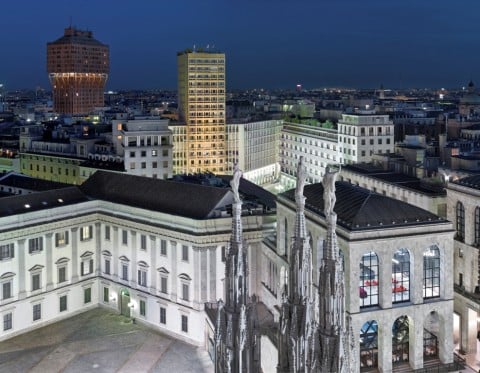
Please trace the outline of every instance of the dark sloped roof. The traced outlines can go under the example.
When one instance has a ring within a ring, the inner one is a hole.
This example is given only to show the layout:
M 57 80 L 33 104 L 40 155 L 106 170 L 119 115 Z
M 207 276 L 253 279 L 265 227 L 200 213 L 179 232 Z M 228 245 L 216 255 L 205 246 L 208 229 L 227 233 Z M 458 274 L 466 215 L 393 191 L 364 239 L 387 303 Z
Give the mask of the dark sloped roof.
M 34 178 L 22 175 L 14 174 L 9 174 L 0 180 L 0 185 L 30 190 L 35 191 L 43 191 L 55 189 L 64 188 L 70 186 L 70 185 L 62 183 Z
M 406 226 L 433 223 L 446 220 L 427 211 L 407 203 L 390 198 L 351 184 L 347 182 L 336 182 L 336 202 L 334 210 L 337 214 L 337 224 L 352 231 L 359 230 L 401 226 Z M 324 205 L 323 198 L 323 185 L 319 183 L 304 186 L 304 195 L 306 198 L 306 208 L 318 214 L 323 216 Z M 295 190 L 293 189 L 280 195 L 292 201 L 295 199 Z
M 113 173 L 104 171 L 96 171 L 80 188 L 85 194 L 93 198 L 136 207 L 197 219 L 204 219 L 208 218 L 222 199 L 232 191 L 228 189 L 212 187 L 194 184 L 176 182 L 137 176 Z
M 2 198 L 0 202 L 0 217 L 18 214 L 26 213 L 39 210 L 84 202 L 90 200 L 77 188 L 79 187 L 71 186 L 63 189 L 58 189 L 23 195 L 18 195 Z
M 270 209 L 275 209 L 276 203 L 275 195 L 244 178 L 241 178 L 239 185 L 239 192 L 242 197 L 243 202 L 245 203 L 249 201 L 257 201 L 265 206 Z M 232 175 L 219 175 L 218 177 L 225 181 L 229 183 L 232 178 Z
M 451 181 L 451 183 L 460 185 L 475 189 L 480 190 L 480 175 L 473 175 L 475 176 L 470 176 L 466 177 L 453 181 Z

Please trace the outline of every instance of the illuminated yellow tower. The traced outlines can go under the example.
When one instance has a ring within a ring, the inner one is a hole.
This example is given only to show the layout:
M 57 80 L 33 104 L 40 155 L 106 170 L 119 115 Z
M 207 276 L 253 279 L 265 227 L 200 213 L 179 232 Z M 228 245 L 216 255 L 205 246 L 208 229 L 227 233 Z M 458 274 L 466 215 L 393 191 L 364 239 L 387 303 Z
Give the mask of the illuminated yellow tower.
M 83 115 L 92 112 L 94 108 L 104 106 L 104 88 L 109 74 L 109 47 L 94 39 L 91 31 L 82 31 L 69 26 L 64 32 L 64 36 L 53 42 L 47 43 L 47 69 L 53 92 L 54 110 L 60 114 Z
M 186 124 L 187 145 L 184 172 L 193 173 L 211 172 L 216 173 L 223 173 L 227 172 L 226 157 L 225 88 L 225 54 L 215 52 L 199 50 L 195 51 L 188 50 L 177 53 L 178 73 L 178 86 L 179 116 Z

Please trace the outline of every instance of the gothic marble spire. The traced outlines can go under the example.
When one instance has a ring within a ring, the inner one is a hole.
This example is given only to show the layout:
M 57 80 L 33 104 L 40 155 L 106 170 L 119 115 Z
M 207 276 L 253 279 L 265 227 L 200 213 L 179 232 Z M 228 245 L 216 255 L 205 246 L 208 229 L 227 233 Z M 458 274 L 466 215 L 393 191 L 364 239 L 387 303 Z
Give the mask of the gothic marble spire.
M 311 292 L 312 276 L 312 252 L 307 233 L 304 208 L 305 208 L 305 198 L 303 194 L 305 182 L 307 177 L 303 157 L 300 157 L 297 172 L 297 182 L 295 194 L 296 210 L 294 232 L 289 252 L 289 269 L 288 284 L 285 288 L 282 296 L 283 300 L 280 321 L 280 327 L 278 352 L 279 354 L 277 372 L 308 372 L 312 361 L 312 355 L 310 346 L 313 342 L 313 331 L 315 327 L 314 313 L 312 309 L 314 302 Z
M 242 203 L 238 190 L 242 173 L 236 164 L 233 175 L 230 183 L 234 197 L 232 205 L 232 234 L 226 250 L 225 275 L 224 289 L 225 293 L 225 304 L 219 299 L 217 309 L 217 318 L 215 334 L 215 371 L 220 373 L 255 372 L 260 372 L 260 338 L 256 308 L 256 297 L 249 298 L 248 281 L 248 248 L 243 236 L 241 215 L 242 211 Z
M 296 223 L 289 256 L 289 275 L 288 284 L 282 297 L 282 303 L 278 349 L 277 373 L 296 372 L 349 373 L 356 370 L 353 350 L 355 343 L 349 321 L 345 312 L 345 290 L 343 266 L 339 252 L 336 234 L 336 215 L 333 210 L 335 205 L 335 180 L 338 172 L 328 168 L 323 180 L 325 215 L 327 223 L 327 231 L 323 246 L 323 257 L 319 266 L 319 285 L 316 299 L 311 295 L 312 271 L 312 249 L 309 243 L 305 220 L 303 188 L 306 176 L 302 158 L 300 158 L 297 175 L 297 186 L 295 195 L 296 209 Z M 315 311 L 316 300 L 318 301 L 318 317 Z
M 345 311 L 345 279 L 342 259 L 339 254 L 336 232 L 337 214 L 333 211 L 336 202 L 335 191 L 335 183 L 338 172 L 328 167 L 323 179 L 324 197 L 324 212 L 327 224 L 327 232 L 323 247 L 323 255 L 319 269 L 319 290 L 318 297 L 319 313 L 318 328 L 319 346 L 318 357 L 319 371 L 326 372 L 348 373 L 355 371 L 354 366 L 355 356 L 353 352 L 354 347 L 351 327 Z

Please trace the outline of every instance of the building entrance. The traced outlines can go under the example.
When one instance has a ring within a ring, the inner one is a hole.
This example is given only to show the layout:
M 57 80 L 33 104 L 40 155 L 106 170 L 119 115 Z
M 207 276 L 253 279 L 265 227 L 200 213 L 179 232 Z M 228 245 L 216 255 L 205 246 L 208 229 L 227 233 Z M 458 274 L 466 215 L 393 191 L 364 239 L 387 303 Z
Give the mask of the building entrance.
M 119 298 L 120 304 L 120 313 L 125 316 L 130 318 L 130 305 L 129 307 L 130 299 L 130 295 L 127 289 L 122 289 L 120 292 L 120 300 Z

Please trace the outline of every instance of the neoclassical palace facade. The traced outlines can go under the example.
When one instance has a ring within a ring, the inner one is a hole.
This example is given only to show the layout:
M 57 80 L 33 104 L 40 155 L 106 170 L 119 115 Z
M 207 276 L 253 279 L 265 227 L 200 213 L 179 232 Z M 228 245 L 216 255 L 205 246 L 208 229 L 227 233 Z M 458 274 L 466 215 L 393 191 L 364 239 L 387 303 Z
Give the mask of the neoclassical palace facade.
M 0 334 L 2 340 L 100 305 L 134 318 L 173 336 L 198 345 L 205 344 L 204 325 L 204 302 L 217 300 L 223 296 L 224 262 L 224 249 L 231 235 L 231 214 L 227 211 L 233 200 L 233 193 L 228 188 L 217 188 L 101 172 L 97 173 L 81 187 L 70 187 L 49 191 L 1 198 L 0 208 L 0 312 L 3 322 Z M 261 205 L 250 203 L 245 209 L 243 220 L 245 240 L 249 243 L 250 266 L 255 274 L 256 253 L 260 251 L 263 232 L 271 216 Z M 250 276 L 251 288 L 255 288 L 255 276 Z

